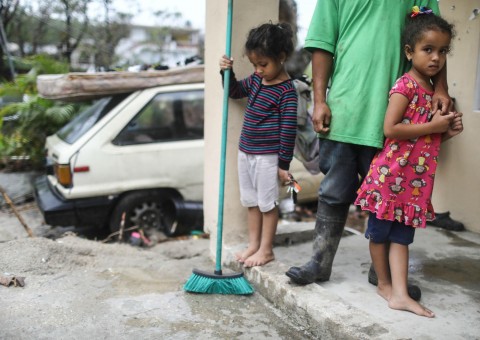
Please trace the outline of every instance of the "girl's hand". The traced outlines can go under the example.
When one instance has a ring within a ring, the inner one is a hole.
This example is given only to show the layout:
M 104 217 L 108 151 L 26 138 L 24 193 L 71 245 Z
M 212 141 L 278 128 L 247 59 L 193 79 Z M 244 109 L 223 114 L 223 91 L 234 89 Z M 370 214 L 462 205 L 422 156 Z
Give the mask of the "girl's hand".
M 230 69 L 233 67 L 233 58 L 229 58 L 225 55 L 224 55 L 220 58 L 219 65 L 221 70 L 225 70 Z
M 445 140 L 453 137 L 459 134 L 463 131 L 463 118 L 462 120 L 463 113 L 459 112 L 453 112 L 454 116 L 454 117 L 448 129 L 444 134 L 443 136 L 443 140 Z
M 454 119 L 456 113 L 450 112 L 448 114 L 442 115 L 440 110 L 437 110 L 433 115 L 431 120 L 430 123 L 432 129 L 431 133 L 444 133 L 449 129 L 451 124 Z
M 312 116 L 313 127 L 315 132 L 325 134 L 329 132 L 330 128 L 331 116 L 331 112 L 329 106 L 324 102 L 320 104 L 314 104 L 314 108 Z
M 285 170 L 279 168 L 278 171 L 278 177 L 282 185 L 288 185 L 288 184 L 290 181 L 290 175 L 289 171 Z

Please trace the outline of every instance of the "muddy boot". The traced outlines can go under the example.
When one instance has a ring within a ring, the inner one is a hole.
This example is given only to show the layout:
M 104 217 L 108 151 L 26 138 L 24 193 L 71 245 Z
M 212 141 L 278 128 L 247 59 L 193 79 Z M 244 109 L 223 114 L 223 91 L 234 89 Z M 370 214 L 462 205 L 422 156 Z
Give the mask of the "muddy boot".
M 333 261 L 341 238 L 348 213 L 349 205 L 341 206 L 331 206 L 325 203 L 319 201 L 317 212 L 315 230 L 315 236 L 313 244 L 313 255 L 310 261 L 300 267 L 291 267 L 285 274 L 295 283 L 304 285 L 316 282 L 328 281 L 330 277 Z
M 407 286 L 407 290 L 408 294 L 413 300 L 418 301 L 421 299 L 421 292 L 420 288 L 416 285 L 415 285 L 408 283 Z M 378 285 L 378 278 L 373 266 L 373 264 L 371 264 L 368 274 L 368 282 L 373 285 L 376 286 Z

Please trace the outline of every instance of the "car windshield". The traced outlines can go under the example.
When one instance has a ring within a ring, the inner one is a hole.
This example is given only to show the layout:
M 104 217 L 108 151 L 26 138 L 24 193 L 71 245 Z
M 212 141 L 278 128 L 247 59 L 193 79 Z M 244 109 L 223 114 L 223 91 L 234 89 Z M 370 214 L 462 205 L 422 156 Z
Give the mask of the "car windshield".
M 58 137 L 67 143 L 72 144 L 76 141 L 88 131 L 107 113 L 114 107 L 128 96 L 128 94 L 120 94 L 115 96 L 105 97 L 95 101 L 89 106 L 81 112 L 72 120 L 63 127 L 56 133 Z

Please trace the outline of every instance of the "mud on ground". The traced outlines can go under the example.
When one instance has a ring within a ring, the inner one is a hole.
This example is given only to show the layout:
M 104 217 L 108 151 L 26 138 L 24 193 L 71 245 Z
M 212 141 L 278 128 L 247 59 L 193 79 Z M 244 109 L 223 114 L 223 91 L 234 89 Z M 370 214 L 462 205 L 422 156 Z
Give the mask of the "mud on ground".
M 17 206 L 19 212 L 34 234 L 30 239 L 15 215 L 4 206 L 0 211 L 0 275 L 5 277 L 18 276 L 25 277 L 25 287 L 0 286 L 0 338 L 31 339 L 132 339 L 136 338 L 147 339 L 233 339 L 301 339 L 306 335 L 275 309 L 257 292 L 253 296 L 193 294 L 184 292 L 182 288 L 192 273 L 193 267 L 213 272 L 214 264 L 209 257 L 209 239 L 191 238 L 160 243 L 150 248 L 135 247 L 125 243 L 104 243 L 83 238 L 63 228 L 52 228 L 45 224 L 34 202 Z

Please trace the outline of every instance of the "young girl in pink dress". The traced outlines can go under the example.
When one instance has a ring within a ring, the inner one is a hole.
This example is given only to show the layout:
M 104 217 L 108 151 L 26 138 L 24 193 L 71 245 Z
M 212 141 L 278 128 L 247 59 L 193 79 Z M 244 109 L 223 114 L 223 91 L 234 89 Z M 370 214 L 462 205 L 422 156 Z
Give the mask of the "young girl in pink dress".
M 426 221 L 434 218 L 434 211 L 431 202 L 431 197 L 438 155 L 441 142 L 458 134 L 463 130 L 462 114 L 455 111 L 441 116 L 440 111 L 431 112 L 434 91 L 431 78 L 441 72 L 446 72 L 445 66 L 454 28 L 443 19 L 435 15 L 427 8 L 419 8 L 415 6 L 408 18 L 403 34 L 404 51 L 407 58 L 411 63 L 411 69 L 397 80 L 391 91 L 384 123 L 384 133 L 386 137 L 383 149 L 378 152 L 371 164 L 370 169 L 359 190 L 355 204 L 370 212 L 367 229 L 365 236 L 370 240 L 369 245 L 373 265 L 378 277 L 378 294 L 387 300 L 390 308 L 409 311 L 422 316 L 434 317 L 434 313 L 409 297 L 407 290 L 408 262 L 408 245 L 413 242 L 415 229 L 425 227 Z

